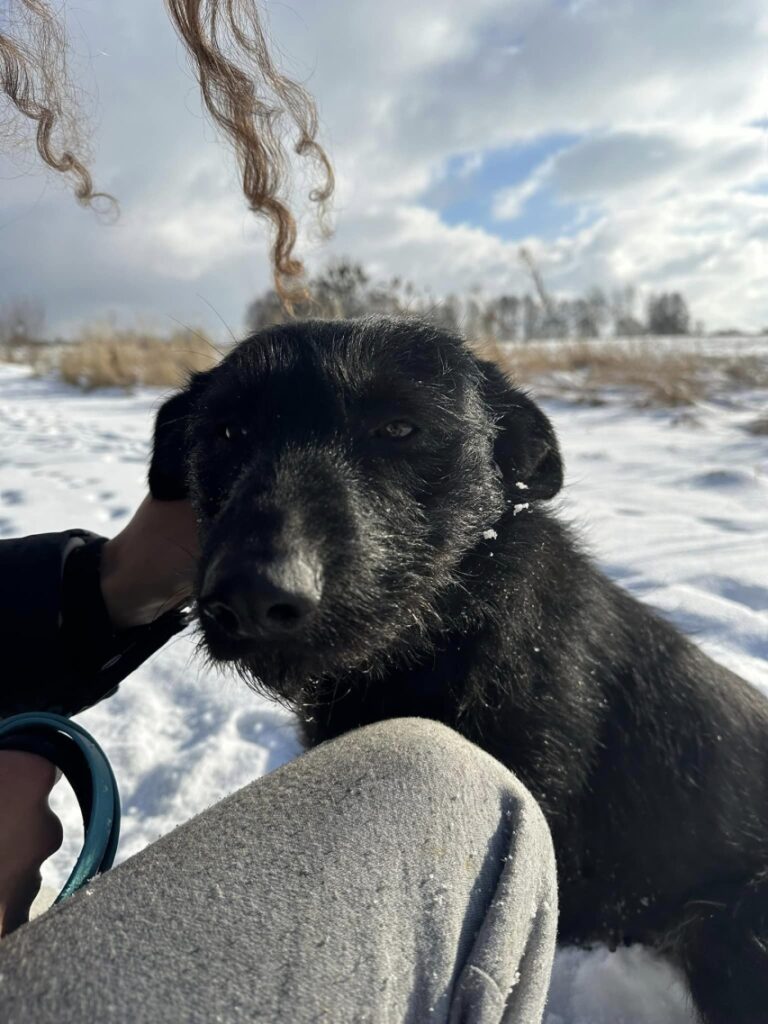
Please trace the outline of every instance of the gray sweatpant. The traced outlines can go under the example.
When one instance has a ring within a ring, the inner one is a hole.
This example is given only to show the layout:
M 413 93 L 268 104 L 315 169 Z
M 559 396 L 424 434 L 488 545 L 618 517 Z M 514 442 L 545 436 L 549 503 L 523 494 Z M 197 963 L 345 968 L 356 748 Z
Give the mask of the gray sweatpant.
M 542 814 L 528 791 L 501 764 L 445 727 L 425 720 L 401 719 L 370 726 L 323 745 L 229 797 L 90 884 L 88 888 L 0 942 L 0 1019 L 11 1024 L 282 1022 L 286 1024 L 429 1024 L 538 1024 L 542 1018 L 554 950 L 557 913 L 555 866 L 550 836 Z

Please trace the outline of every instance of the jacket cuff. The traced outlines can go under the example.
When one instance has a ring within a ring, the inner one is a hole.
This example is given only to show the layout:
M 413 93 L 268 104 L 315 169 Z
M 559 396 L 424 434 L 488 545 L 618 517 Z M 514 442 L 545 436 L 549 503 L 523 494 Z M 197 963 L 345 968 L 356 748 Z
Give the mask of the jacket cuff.
M 17 593 L 10 616 L 11 671 L 0 695 L 0 716 L 38 709 L 71 716 L 113 694 L 122 680 L 187 624 L 187 617 L 177 610 L 170 611 L 149 625 L 118 632 L 113 629 L 100 589 L 100 555 L 106 539 L 80 529 L 63 533 L 39 535 L 3 543 L 3 592 L 11 585 Z

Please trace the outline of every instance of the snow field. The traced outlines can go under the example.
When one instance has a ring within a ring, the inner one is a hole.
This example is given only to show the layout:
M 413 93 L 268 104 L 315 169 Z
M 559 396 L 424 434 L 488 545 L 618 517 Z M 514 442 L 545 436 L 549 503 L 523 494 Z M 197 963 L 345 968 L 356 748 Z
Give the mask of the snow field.
M 637 411 L 618 403 L 593 408 L 546 403 L 564 447 L 567 484 L 560 505 L 609 575 L 675 621 L 711 655 L 768 693 L 768 438 L 752 437 L 741 428 L 767 408 L 768 393 L 740 393 L 737 404 L 704 405 L 689 411 Z M 237 788 L 298 755 L 299 749 L 289 714 L 250 692 L 241 682 L 197 664 L 191 632 L 174 639 L 121 685 L 119 695 L 80 716 L 111 759 L 121 788 L 125 818 L 119 858 L 124 859 Z M 49 381 L 32 379 L 27 368 L 0 365 L 0 538 L 81 526 L 109 536 L 121 529 L 142 497 L 153 414 L 164 396 L 159 392 L 82 394 Z M 555 965 L 546 1024 L 692 1024 L 685 993 L 673 971 L 646 950 L 635 948 L 615 952 L 562 950 Z M 82 842 L 77 807 L 65 785 L 54 792 L 54 805 L 65 826 L 65 845 L 44 869 L 44 882 L 55 889 L 63 883 Z

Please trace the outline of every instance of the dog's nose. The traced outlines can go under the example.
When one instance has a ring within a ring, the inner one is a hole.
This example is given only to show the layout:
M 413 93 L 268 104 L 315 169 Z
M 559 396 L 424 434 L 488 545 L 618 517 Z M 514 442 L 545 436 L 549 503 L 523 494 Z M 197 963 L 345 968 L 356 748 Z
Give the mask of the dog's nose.
M 223 567 L 217 569 L 210 581 L 206 580 L 199 602 L 200 614 L 229 636 L 244 639 L 260 637 L 280 638 L 295 635 L 306 625 L 315 612 L 320 602 L 321 588 L 317 571 L 308 561 L 292 559 L 269 567 L 248 569 L 241 566 L 232 572 Z

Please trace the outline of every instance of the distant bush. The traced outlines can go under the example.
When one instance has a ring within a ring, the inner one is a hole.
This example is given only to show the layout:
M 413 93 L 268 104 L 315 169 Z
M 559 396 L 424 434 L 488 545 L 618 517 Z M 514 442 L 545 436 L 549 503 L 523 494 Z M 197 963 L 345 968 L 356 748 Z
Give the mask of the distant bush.
M 204 333 L 185 328 L 178 330 L 167 336 L 158 336 L 137 331 L 106 328 L 91 328 L 84 331 L 81 337 L 69 343 L 37 347 L 32 352 L 32 366 L 39 375 L 52 372 L 65 382 L 87 391 L 109 387 L 116 387 L 128 390 L 140 385 L 172 387 L 182 384 L 189 373 L 207 369 L 218 361 L 219 353 Z

